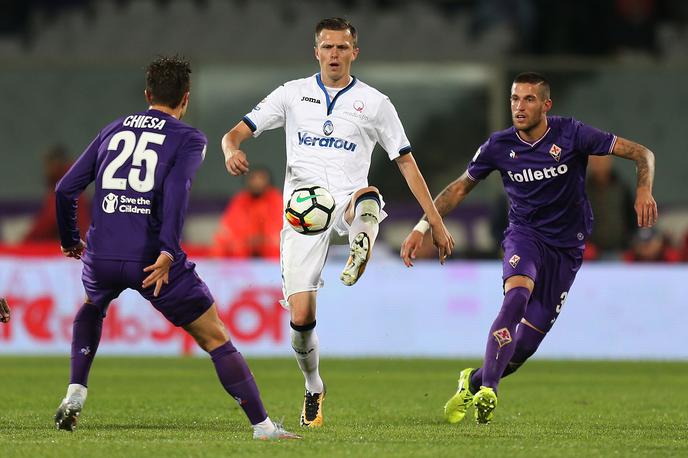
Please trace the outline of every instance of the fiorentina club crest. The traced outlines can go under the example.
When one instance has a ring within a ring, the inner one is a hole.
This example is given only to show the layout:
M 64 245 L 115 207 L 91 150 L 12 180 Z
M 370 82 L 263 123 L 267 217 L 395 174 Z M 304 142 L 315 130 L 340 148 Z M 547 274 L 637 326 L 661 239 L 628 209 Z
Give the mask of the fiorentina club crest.
M 506 328 L 502 328 L 493 332 L 493 337 L 494 336 L 500 348 L 512 342 L 512 338 L 508 329 Z
M 516 254 L 514 254 L 509 260 L 509 264 L 513 267 L 511 268 L 516 268 L 516 267 L 520 260 L 520 256 L 519 256 Z
M 549 151 L 550 155 L 558 162 L 560 161 L 561 153 L 561 148 L 556 145 L 557 144 L 552 144 L 552 145 Z

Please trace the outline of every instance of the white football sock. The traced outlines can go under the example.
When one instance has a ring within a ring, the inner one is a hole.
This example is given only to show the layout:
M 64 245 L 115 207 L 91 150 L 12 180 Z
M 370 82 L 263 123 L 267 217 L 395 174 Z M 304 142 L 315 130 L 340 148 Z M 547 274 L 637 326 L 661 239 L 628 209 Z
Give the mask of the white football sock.
M 356 205 L 355 210 L 354 218 L 351 224 L 349 232 L 349 243 L 352 243 L 355 237 L 361 232 L 366 233 L 369 239 L 371 250 L 378 233 L 379 227 L 380 207 L 377 200 L 368 198 L 361 201 Z
M 79 398 L 82 406 L 84 405 L 87 395 L 87 387 L 80 384 L 69 384 L 66 395 L 64 399 L 65 402 L 69 400 L 72 395 Z
M 262 434 L 271 434 L 276 428 L 272 420 L 268 416 L 265 420 L 252 426 L 254 430 Z
M 304 375 L 306 389 L 312 393 L 323 393 L 323 383 L 319 373 L 319 342 L 317 334 L 314 328 L 306 331 L 298 331 L 291 327 L 291 341 L 298 364 Z

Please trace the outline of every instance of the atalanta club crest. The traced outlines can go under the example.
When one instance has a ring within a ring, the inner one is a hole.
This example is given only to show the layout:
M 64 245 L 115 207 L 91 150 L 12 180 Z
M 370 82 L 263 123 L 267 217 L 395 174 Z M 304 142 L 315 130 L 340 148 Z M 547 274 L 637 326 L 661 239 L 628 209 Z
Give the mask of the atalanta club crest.
M 518 255 L 514 254 L 509 260 L 509 264 L 513 267 L 511 268 L 516 268 L 516 267 L 520 260 L 520 258 Z
M 558 162 L 560 161 L 561 153 L 561 148 L 556 145 L 557 144 L 552 144 L 552 145 L 549 151 L 550 155 Z
M 323 131 L 326 136 L 330 136 L 334 130 L 334 128 L 333 123 L 329 120 L 327 120 L 323 125 Z

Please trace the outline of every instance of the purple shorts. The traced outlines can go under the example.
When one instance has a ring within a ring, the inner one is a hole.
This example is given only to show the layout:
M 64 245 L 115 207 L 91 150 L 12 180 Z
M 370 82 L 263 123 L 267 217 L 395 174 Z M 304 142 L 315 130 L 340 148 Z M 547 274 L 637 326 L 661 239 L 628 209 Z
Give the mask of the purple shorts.
M 567 297 L 569 290 L 582 263 L 583 255 L 583 250 L 579 248 L 558 248 L 547 244 L 530 235 L 510 229 L 506 234 L 502 247 L 504 252 L 503 273 L 504 283 L 510 277 L 516 275 L 523 275 L 531 278 L 535 284 L 524 318 L 539 330 L 545 333 L 549 331 L 556 320 Z
M 153 296 L 154 286 L 144 289 L 141 285 L 144 279 L 149 273 L 142 272 L 144 268 L 154 262 L 147 263 L 131 261 L 107 260 L 95 260 L 86 255 L 83 259 L 82 281 L 88 298 L 90 302 L 102 308 L 104 315 L 110 302 L 117 297 L 126 289 L 136 290 L 172 323 L 176 326 L 182 326 L 192 323 L 210 308 L 214 302 L 213 298 L 207 286 L 195 272 L 195 264 L 187 260 L 185 256 L 175 261 L 172 265 L 169 272 L 169 284 L 162 286 L 158 297 Z

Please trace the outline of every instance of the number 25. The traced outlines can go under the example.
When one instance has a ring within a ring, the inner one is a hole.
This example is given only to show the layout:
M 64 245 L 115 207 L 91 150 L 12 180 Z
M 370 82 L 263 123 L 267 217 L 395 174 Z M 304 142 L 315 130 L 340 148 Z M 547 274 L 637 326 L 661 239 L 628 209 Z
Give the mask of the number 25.
M 163 145 L 166 135 L 149 132 L 142 132 L 138 142 L 133 131 L 120 131 L 112 137 L 108 145 L 108 151 L 116 151 L 123 142 L 123 146 L 119 155 L 114 158 L 104 171 L 102 182 L 102 189 L 125 190 L 128 182 L 131 188 L 139 192 L 149 192 L 154 188 L 155 171 L 159 157 L 156 152 L 150 149 L 146 149 L 149 143 Z M 127 178 L 114 178 L 115 174 L 133 154 L 131 167 Z M 140 172 L 145 163 L 145 175 L 143 180 L 140 179 Z

